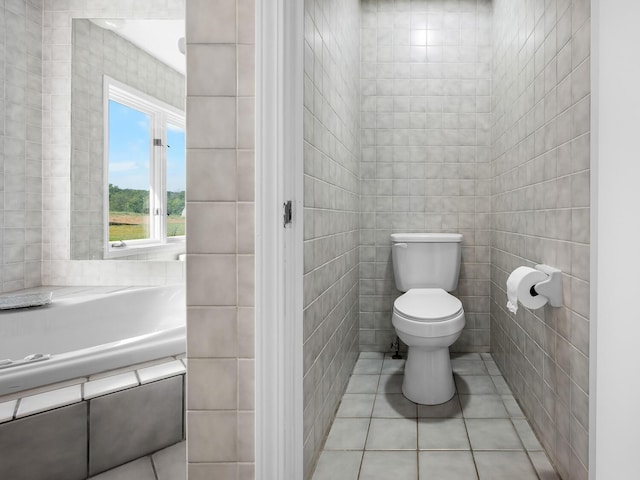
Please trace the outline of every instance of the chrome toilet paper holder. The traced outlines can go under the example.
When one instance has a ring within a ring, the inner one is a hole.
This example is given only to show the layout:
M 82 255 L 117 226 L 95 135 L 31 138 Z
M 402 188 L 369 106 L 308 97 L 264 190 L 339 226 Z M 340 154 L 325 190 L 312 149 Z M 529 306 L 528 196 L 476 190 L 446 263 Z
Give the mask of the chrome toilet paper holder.
M 537 264 L 534 268 L 544 273 L 548 276 L 547 279 L 537 283 L 531 287 L 530 292 L 533 297 L 538 295 L 546 297 L 550 306 L 557 307 L 562 306 L 563 289 L 562 278 L 562 271 L 556 268 L 543 264 Z

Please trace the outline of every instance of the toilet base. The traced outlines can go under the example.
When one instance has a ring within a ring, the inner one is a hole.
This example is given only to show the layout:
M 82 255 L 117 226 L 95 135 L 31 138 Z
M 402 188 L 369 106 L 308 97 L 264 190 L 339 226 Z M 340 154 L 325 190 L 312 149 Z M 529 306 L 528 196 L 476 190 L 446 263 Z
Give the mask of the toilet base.
M 431 349 L 410 346 L 408 352 L 405 368 L 402 391 L 405 397 L 415 403 L 427 405 L 435 405 L 444 403 L 451 399 L 455 393 L 455 388 L 448 347 Z

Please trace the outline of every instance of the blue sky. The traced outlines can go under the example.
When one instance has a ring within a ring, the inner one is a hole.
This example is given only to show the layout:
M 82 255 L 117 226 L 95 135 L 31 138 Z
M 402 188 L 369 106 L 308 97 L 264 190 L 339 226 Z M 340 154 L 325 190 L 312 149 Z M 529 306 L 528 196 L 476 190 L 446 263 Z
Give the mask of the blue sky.
M 184 129 L 169 125 L 167 133 L 167 142 L 170 147 L 167 151 L 167 190 L 172 192 L 185 191 L 185 154 L 186 150 Z
M 149 190 L 149 156 L 151 139 L 149 134 L 150 122 L 149 116 L 144 113 L 110 100 L 109 121 L 109 182 L 123 189 L 134 189 Z M 167 133 L 167 143 L 171 147 L 167 149 L 167 191 L 185 191 L 185 140 L 184 131 L 171 126 Z

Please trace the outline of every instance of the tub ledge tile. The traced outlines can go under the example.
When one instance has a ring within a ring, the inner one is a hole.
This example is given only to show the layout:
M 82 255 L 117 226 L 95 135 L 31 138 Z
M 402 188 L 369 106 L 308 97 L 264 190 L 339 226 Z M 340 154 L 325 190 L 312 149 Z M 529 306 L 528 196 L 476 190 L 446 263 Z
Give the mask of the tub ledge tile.
M 24 397 L 20 400 L 16 417 L 19 418 L 75 403 L 82 401 L 81 385 L 75 385 L 55 390 L 35 395 Z
M 100 396 L 134 387 L 140 385 L 134 371 L 124 373 L 91 381 L 84 384 L 84 399 L 86 400 Z
M 137 370 L 141 385 L 154 381 L 185 373 L 186 369 L 183 363 L 179 360 L 176 360 L 169 362 Z
M 4 423 L 13 419 L 17 402 L 17 400 L 13 400 L 9 401 L 0 403 L 0 423 Z

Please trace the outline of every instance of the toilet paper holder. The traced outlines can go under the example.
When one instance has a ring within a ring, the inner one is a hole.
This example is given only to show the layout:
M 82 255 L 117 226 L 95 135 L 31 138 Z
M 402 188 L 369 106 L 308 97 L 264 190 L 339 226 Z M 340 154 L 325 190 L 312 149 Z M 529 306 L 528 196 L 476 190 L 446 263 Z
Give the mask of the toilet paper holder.
M 540 295 L 546 297 L 550 306 L 557 307 L 562 306 L 562 298 L 563 294 L 562 285 L 562 271 L 556 268 L 543 264 L 537 264 L 534 268 L 548 275 L 547 279 L 537 283 L 531 287 L 530 292 L 532 296 Z

